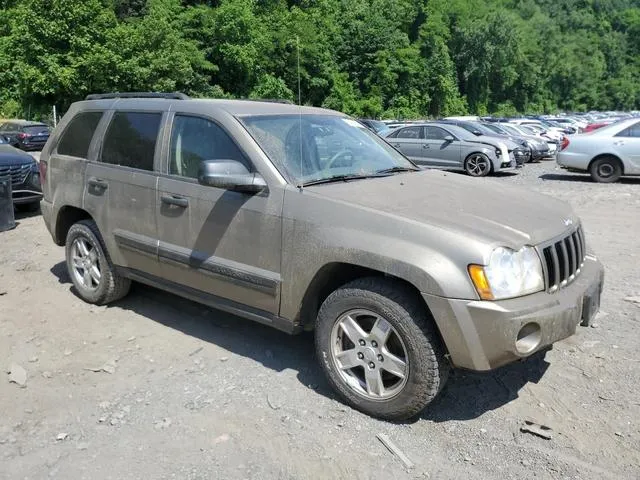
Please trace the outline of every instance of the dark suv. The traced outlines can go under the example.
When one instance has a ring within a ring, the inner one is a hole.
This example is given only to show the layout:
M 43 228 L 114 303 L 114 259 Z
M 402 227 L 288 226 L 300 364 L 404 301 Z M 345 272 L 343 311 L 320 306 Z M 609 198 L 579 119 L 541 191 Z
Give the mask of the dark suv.
M 37 210 L 42 197 L 38 164 L 32 156 L 21 151 L 11 146 L 0 138 L 0 177 L 11 177 L 13 204 L 20 209 L 31 210 Z
M 22 150 L 29 151 L 38 151 L 42 149 L 46 143 L 50 135 L 50 128 L 45 124 L 37 122 L 32 122 L 24 120 L 12 120 L 4 123 L 0 124 L 0 137 L 2 137 L 11 145 Z
M 192 99 L 179 94 L 96 95 L 72 105 L 42 153 L 43 218 L 56 244 L 65 245 L 67 269 L 80 298 L 100 305 L 122 298 L 133 279 L 291 333 L 314 329 L 317 357 L 332 387 L 353 407 L 386 419 L 403 419 L 417 414 L 443 388 L 451 365 L 485 371 L 525 357 L 575 333 L 578 323 L 588 324 L 598 310 L 603 278 L 602 265 L 587 249 L 581 222 L 567 203 L 535 193 L 432 170 L 422 170 L 362 124 L 337 111 L 256 101 Z

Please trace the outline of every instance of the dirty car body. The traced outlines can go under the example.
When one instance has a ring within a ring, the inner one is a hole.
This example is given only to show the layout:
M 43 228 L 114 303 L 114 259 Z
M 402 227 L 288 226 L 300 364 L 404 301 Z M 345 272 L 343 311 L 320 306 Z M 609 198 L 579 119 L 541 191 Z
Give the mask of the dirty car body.
M 101 304 L 125 296 L 131 278 L 291 333 L 316 329 L 316 352 L 329 381 L 347 403 L 372 415 L 390 419 L 408 418 L 428 404 L 444 384 L 448 365 L 484 371 L 527 356 L 573 334 L 580 323 L 587 323 L 597 310 L 604 275 L 601 264 L 587 249 L 581 223 L 567 204 L 541 195 L 433 170 L 422 170 L 356 121 L 334 111 L 272 103 L 178 98 L 119 98 L 115 96 L 74 103 L 42 153 L 44 180 L 43 218 L 56 244 L 67 246 L 67 263 L 75 285 L 85 300 Z M 216 138 L 211 151 L 206 151 L 206 138 Z M 76 143 L 67 142 L 72 130 Z

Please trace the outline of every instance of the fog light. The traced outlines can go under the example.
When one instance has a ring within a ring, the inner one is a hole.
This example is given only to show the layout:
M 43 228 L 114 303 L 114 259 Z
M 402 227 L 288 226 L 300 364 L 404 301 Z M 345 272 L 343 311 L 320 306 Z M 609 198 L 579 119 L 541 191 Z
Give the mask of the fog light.
M 518 333 L 516 342 L 515 343 L 516 350 L 521 354 L 527 354 L 532 352 L 539 346 L 541 339 L 541 331 L 540 326 L 536 323 L 528 323 L 522 327 Z

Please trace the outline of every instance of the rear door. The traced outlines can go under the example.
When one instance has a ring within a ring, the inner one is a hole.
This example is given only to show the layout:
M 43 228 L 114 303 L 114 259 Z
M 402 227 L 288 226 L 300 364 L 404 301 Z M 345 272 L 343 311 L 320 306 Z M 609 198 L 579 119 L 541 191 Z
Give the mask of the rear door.
M 460 142 L 454 136 L 454 141 L 447 141 L 445 138 L 450 136 L 453 137 L 450 133 L 442 128 L 434 126 L 425 126 L 425 138 L 426 150 L 430 157 L 430 161 L 435 165 L 452 168 L 461 166 L 461 149 Z
M 614 138 L 614 145 L 623 160 L 626 174 L 640 174 L 640 121 L 624 130 Z
M 163 111 L 111 111 L 101 134 L 102 141 L 96 161 L 88 163 L 85 175 L 85 208 L 94 218 L 105 241 L 112 260 L 116 265 L 155 276 L 159 275 L 159 266 L 157 256 L 158 241 L 155 210 L 157 177 L 156 166 L 159 162 L 159 149 Z
M 157 217 L 159 237 L 159 257 L 164 279 L 216 297 L 218 301 L 232 308 L 234 303 L 251 307 L 262 312 L 277 314 L 279 309 L 280 285 L 283 189 L 266 190 L 258 194 L 249 194 L 198 184 L 197 177 L 199 165 L 204 160 L 235 160 L 242 163 L 251 171 L 256 171 L 255 167 L 225 127 L 213 117 L 176 113 L 170 120 L 172 125 L 165 146 L 163 173 L 160 177 L 157 195 Z
M 423 127 L 419 126 L 409 126 L 399 129 L 394 133 L 392 138 L 387 139 L 389 143 L 409 158 L 415 162 L 425 164 L 428 158 L 423 151 L 423 141 L 424 137 L 423 132 Z

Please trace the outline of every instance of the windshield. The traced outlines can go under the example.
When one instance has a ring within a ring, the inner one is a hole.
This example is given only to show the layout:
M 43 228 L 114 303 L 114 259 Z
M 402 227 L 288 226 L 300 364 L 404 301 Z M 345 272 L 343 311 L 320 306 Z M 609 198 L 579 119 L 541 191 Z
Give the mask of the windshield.
M 486 124 L 485 127 L 486 128 L 492 131 L 492 132 L 504 135 L 505 134 L 509 134 L 511 133 L 507 132 L 504 130 L 495 125 L 491 124 Z
M 241 118 L 247 129 L 276 167 L 291 183 L 298 185 L 339 176 L 362 176 L 375 175 L 383 171 L 396 168 L 417 169 L 417 167 L 373 132 L 354 120 L 332 115 L 291 115 L 250 116 Z

